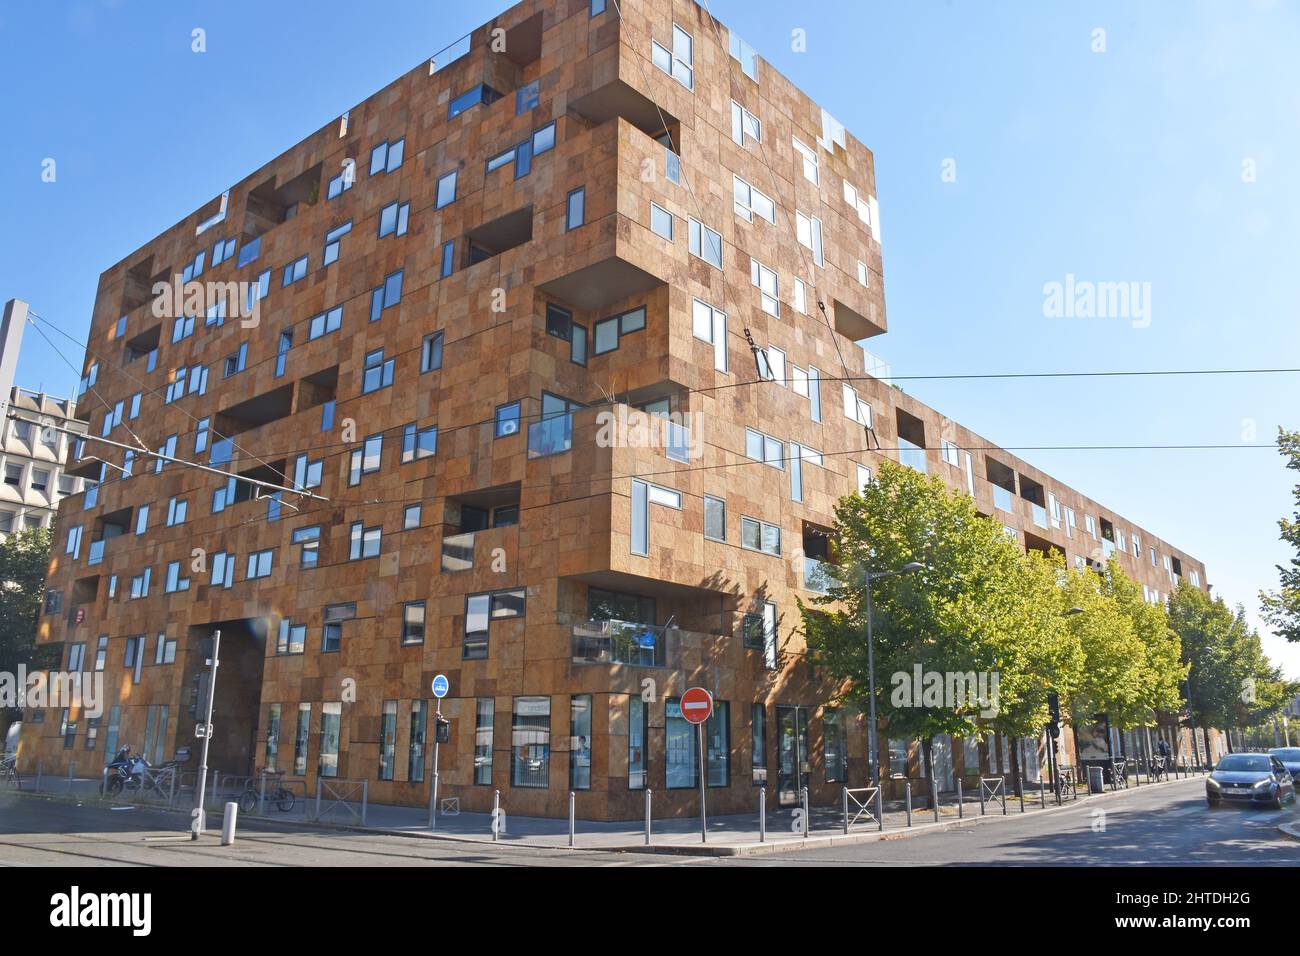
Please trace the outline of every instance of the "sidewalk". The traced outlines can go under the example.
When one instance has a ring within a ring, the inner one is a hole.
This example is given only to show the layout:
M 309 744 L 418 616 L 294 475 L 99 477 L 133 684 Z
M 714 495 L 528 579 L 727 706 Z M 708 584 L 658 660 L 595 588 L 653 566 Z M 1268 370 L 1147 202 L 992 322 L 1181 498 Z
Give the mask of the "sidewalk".
M 707 843 L 701 839 L 698 816 L 654 820 L 648 845 L 643 821 L 576 821 L 572 845 L 575 849 L 699 855 L 745 855 L 893 839 L 1000 820 L 1008 823 L 1019 817 L 1117 798 L 1153 787 L 1165 788 L 1203 785 L 1201 775 L 1120 789 L 1063 801 L 1059 809 L 1049 791 L 1043 808 L 1039 790 L 1027 790 L 1023 804 L 1013 795 L 1006 802 L 1006 814 L 999 803 L 987 803 L 982 816 L 978 796 L 965 795 L 960 814 L 953 793 L 941 797 L 937 823 L 932 809 L 913 809 L 910 827 L 902 803 L 885 803 L 883 828 L 864 818 L 846 832 L 840 807 L 811 807 L 807 835 L 796 830 L 794 808 L 768 809 L 765 834 L 760 832 L 758 813 L 710 816 Z M 315 818 L 315 794 L 306 800 L 300 799 L 287 815 L 268 805 L 265 814 L 241 815 L 240 823 L 256 827 L 258 823 L 337 827 L 358 832 L 503 845 L 560 848 L 569 847 L 568 819 L 510 816 L 506 805 L 505 829 L 493 839 L 490 814 L 465 812 L 450 816 L 439 814 L 436 832 L 429 830 L 426 808 L 322 801 L 319 820 Z M 97 779 L 45 778 L 36 792 L 33 780 L 24 780 L 24 791 L 63 799 L 100 801 Z M 235 800 L 239 794 L 222 792 L 208 801 L 210 822 L 227 800 Z M 189 791 L 176 794 L 172 809 L 186 814 L 194 799 Z M 104 800 L 105 805 L 126 810 L 134 804 L 130 796 L 118 801 Z M 142 801 L 140 805 L 167 809 L 166 803 Z

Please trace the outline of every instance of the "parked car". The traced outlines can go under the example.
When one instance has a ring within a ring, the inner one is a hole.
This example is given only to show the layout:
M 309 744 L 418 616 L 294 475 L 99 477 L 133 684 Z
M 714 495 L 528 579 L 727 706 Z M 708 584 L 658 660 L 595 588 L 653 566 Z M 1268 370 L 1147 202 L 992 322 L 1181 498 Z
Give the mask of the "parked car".
M 1255 753 L 1237 753 L 1224 756 L 1206 780 L 1206 796 L 1209 807 L 1214 808 L 1224 803 L 1267 805 L 1279 810 L 1285 801 L 1294 801 L 1296 796 L 1293 778 L 1279 759 L 1271 754 Z
M 1300 747 L 1286 747 L 1271 749 L 1270 754 L 1280 760 L 1294 779 L 1300 776 Z

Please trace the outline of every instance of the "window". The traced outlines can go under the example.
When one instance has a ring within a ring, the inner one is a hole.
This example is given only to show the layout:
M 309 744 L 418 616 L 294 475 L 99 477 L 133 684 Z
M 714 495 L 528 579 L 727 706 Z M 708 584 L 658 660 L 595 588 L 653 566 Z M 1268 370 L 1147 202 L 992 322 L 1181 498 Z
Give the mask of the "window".
M 173 344 L 177 343 L 190 336 L 194 333 L 195 327 L 195 317 L 191 315 L 189 316 L 183 315 L 178 317 L 174 320 L 172 336 L 171 340 Z
M 10 463 L 5 466 L 4 480 L 5 484 L 16 487 L 20 487 L 22 482 L 23 470 L 23 466 L 19 464 L 14 464 Z
M 186 521 L 187 516 L 188 504 L 186 500 L 171 497 L 168 502 L 168 510 L 166 522 L 166 526 L 170 527 L 182 524 Z
M 309 320 L 309 329 L 308 336 L 309 340 L 313 340 L 340 329 L 343 308 L 340 304 L 326 311 L 313 317 Z
M 395 170 L 401 166 L 404 158 L 404 137 L 393 141 L 385 141 L 372 148 L 369 171 L 372 176 L 381 173 L 386 174 Z
M 31 480 L 30 484 L 31 490 L 45 494 L 48 490 L 50 474 L 49 470 L 34 467 L 31 472 Z
M 525 614 L 525 591 L 521 589 L 499 591 L 468 595 L 466 599 L 465 626 L 462 653 L 463 659 L 485 659 L 488 654 L 489 622 L 494 619 L 520 617 Z
M 424 373 L 440 369 L 442 364 L 444 333 L 440 331 L 426 336 L 422 339 L 420 371 Z
M 520 402 L 517 401 L 497 407 L 495 415 L 494 438 L 500 438 L 515 434 L 520 430 Z
M 293 774 L 299 776 L 305 775 L 307 771 L 308 747 L 311 717 L 311 703 L 300 703 L 298 707 L 298 718 L 295 739 Z
M 407 782 L 423 782 L 425 773 L 425 750 L 427 742 L 428 720 L 428 706 L 426 701 L 420 699 L 412 700 L 409 727 L 408 762 Z
M 414 423 L 404 427 L 401 461 L 405 463 L 415 460 L 430 457 L 436 454 L 438 431 L 437 426 L 429 426 L 418 430 Z
M 196 254 L 193 261 L 187 263 L 184 267 L 182 275 L 183 282 L 187 283 L 192 280 L 198 278 L 203 274 L 206 252 L 202 250 Z
M 145 635 L 135 635 L 127 638 L 124 648 L 124 669 L 132 672 L 133 683 L 140 683 L 144 658 L 145 640 Z
M 350 232 L 352 225 L 351 220 L 331 230 L 326 234 L 323 258 L 323 265 L 327 266 L 338 260 L 339 255 L 341 238 Z M 405 220 L 403 219 L 402 233 L 405 233 Z
M 474 760 L 474 784 L 492 785 L 494 705 L 493 698 L 477 698 L 476 702 Z
M 97 638 L 96 653 L 93 668 L 95 672 L 104 672 L 106 665 L 109 639 L 107 635 L 102 635 Z
M 739 104 L 733 100 L 731 104 L 732 128 L 732 138 L 739 145 L 745 145 L 746 137 L 755 142 L 761 142 L 761 124 L 757 117 Z
M 230 552 L 220 551 L 212 555 L 210 578 L 210 586 L 215 587 L 231 588 L 233 584 L 233 579 L 235 560 L 235 555 Z
M 376 557 L 380 554 L 382 531 L 382 526 L 364 527 L 362 522 L 356 522 L 351 525 L 350 534 L 350 547 L 349 560 L 358 560 Z
M 568 341 L 570 345 L 570 360 L 576 364 L 585 365 L 587 360 L 587 331 L 586 326 L 573 322 L 570 311 L 548 302 L 546 310 L 546 334 Z
M 332 200 L 351 188 L 356 180 L 352 165 L 345 162 L 345 168 L 337 175 L 328 180 L 327 187 L 327 200 Z
M 860 284 L 865 287 L 869 287 L 869 278 L 866 264 L 861 260 L 857 260 L 857 277 Z
M 655 504 L 665 506 L 679 511 L 683 507 L 681 493 L 675 490 L 637 480 L 632 480 L 632 524 L 630 546 L 630 553 L 645 556 L 649 554 L 649 504 Z
M 959 449 L 952 443 L 944 439 L 941 442 L 941 456 L 943 461 L 955 467 L 959 467 L 960 463 L 959 458 Z
M 273 566 L 273 548 L 249 554 L 246 569 L 246 579 L 258 579 L 270 576 Z
M 242 343 L 236 352 L 226 357 L 223 366 L 223 378 L 228 378 L 246 369 L 247 351 L 247 343 Z
M 409 530 L 420 527 L 422 507 L 418 505 L 409 505 L 405 507 L 403 515 L 403 530 Z
M 404 605 L 401 638 L 401 643 L 405 645 L 422 644 L 424 640 L 426 606 L 424 601 L 418 602 L 409 602 Z
M 516 115 L 520 115 L 537 107 L 540 101 L 540 80 L 535 80 L 517 89 L 516 94 Z
M 871 406 L 859 398 L 854 388 L 846 383 L 842 383 L 842 393 L 845 416 L 868 428 L 872 427 L 873 422 Z
M 341 718 L 341 704 L 337 702 L 327 702 L 322 705 L 319 754 L 318 759 L 318 776 L 328 778 L 338 777 L 338 759 L 340 744 Z
M 828 708 L 823 711 L 823 751 L 825 763 L 825 778 L 827 783 L 842 782 L 847 781 L 848 757 L 844 735 L 844 729 L 841 723 L 839 710 Z
M 693 37 L 674 24 L 673 31 L 672 50 L 670 51 L 652 39 L 652 61 L 655 66 L 672 76 L 687 89 L 693 89 Z
M 295 624 L 287 619 L 281 619 L 277 636 L 276 653 L 280 655 L 300 655 L 304 653 L 307 627 L 302 624 Z
M 135 534 L 140 535 L 144 534 L 147 529 L 150 505 L 140 505 L 137 511 L 136 517 Z
M 454 257 L 455 243 L 453 239 L 445 242 L 442 249 L 442 253 L 440 277 L 445 278 L 451 275 L 454 270 Z
M 746 428 L 746 457 L 755 460 L 764 462 L 778 469 L 784 469 L 785 448 L 783 442 L 756 430 Z
M 753 285 L 759 288 L 761 308 L 765 312 L 775 317 L 780 317 L 779 280 L 776 272 L 763 265 L 756 259 L 751 259 L 751 280 Z
M 354 449 L 351 453 L 349 467 L 349 486 L 354 486 L 360 482 L 362 476 L 379 471 L 381 466 L 383 434 L 379 433 L 367 437 L 360 448 Z M 310 473 L 310 462 L 306 470 Z
M 308 264 L 308 257 L 304 256 L 284 266 L 282 274 L 282 287 L 286 287 L 304 278 L 307 272 Z
M 300 545 L 299 556 L 299 569 L 308 569 L 317 567 L 319 562 L 320 525 L 295 529 L 291 535 L 291 544 Z
M 454 202 L 456 197 L 458 171 L 453 171 L 440 177 L 437 182 L 435 209 L 440 209 Z
M 592 739 L 592 695 L 576 695 L 571 697 L 570 718 L 570 774 L 569 785 L 572 790 L 587 790 L 591 789 Z
M 775 224 L 775 205 L 769 197 L 739 177 L 733 175 L 733 202 L 735 214 L 748 222 L 753 222 L 755 214 L 771 223 Z
M 719 269 L 723 269 L 723 256 L 722 241 L 720 235 L 693 218 L 689 220 L 689 252 Z
M 566 204 L 566 231 L 574 229 L 584 224 L 585 218 L 585 187 L 581 187 L 568 193 Z
M 673 216 L 665 209 L 652 202 L 651 207 L 651 227 L 652 231 L 669 242 L 673 241 Z
M 644 329 L 646 324 L 646 310 L 643 306 L 598 322 L 593 328 L 593 353 L 599 355 L 615 350 L 619 347 L 621 336 Z
M 815 150 L 807 146 L 796 138 L 792 138 L 792 144 L 801 161 L 803 175 L 809 181 L 815 184 L 819 183 L 818 155 Z
M 406 234 L 409 214 L 409 203 L 401 203 L 393 202 L 382 208 L 379 220 L 378 237 L 382 238 L 391 235 L 401 236 Z
M 742 516 L 742 546 L 747 549 L 759 551 L 773 555 L 781 555 L 781 529 L 777 526 L 755 519 Z
M 130 598 L 134 600 L 147 597 L 148 595 L 151 576 L 151 569 L 146 568 L 141 574 L 132 578 L 131 585 Z
M 376 321 L 380 318 L 383 311 L 400 303 L 402 290 L 404 270 L 400 270 L 387 276 L 383 284 L 372 291 L 370 321 Z
M 363 368 L 363 381 L 362 394 L 368 394 L 392 385 L 395 359 L 384 360 L 384 349 L 379 349 L 366 355 Z
M 726 540 L 726 507 L 724 499 L 704 495 L 704 537 L 721 542 Z
M 511 744 L 511 784 L 516 787 L 531 788 L 547 788 L 549 784 L 550 734 L 550 697 L 516 697 L 514 701 Z
M 797 238 L 800 243 L 812 251 L 814 261 L 818 267 L 824 266 L 824 261 L 822 241 L 822 225 L 820 220 L 814 217 L 809 217 L 800 212 L 796 211 L 796 224 Z
M 765 786 L 767 779 L 766 754 L 766 715 L 764 705 L 756 703 L 751 706 L 751 760 L 752 782 L 753 786 Z
M 679 156 L 671 149 L 671 143 L 665 146 L 665 176 L 668 181 L 676 185 L 681 185 L 681 161 Z
M 346 603 L 325 606 L 323 614 L 322 643 L 322 652 L 334 652 L 341 649 L 342 625 L 345 621 L 353 620 L 356 616 L 356 603 Z
M 715 701 L 713 710 L 704 727 L 706 770 L 706 785 L 710 787 L 728 787 L 730 782 L 730 746 L 729 705 L 727 701 Z
M 753 80 L 758 81 L 757 56 L 755 51 L 752 47 L 733 32 L 729 30 L 729 52 L 731 56 L 739 61 L 743 72 Z
M 260 237 L 250 242 L 246 243 L 239 249 L 237 259 L 237 268 L 241 268 L 257 259 L 260 254 Z
M 697 731 L 682 715 L 679 698 L 667 698 L 665 705 L 665 782 L 667 789 L 688 789 L 698 786 L 698 760 L 696 748 Z
M 489 105 L 501 98 L 501 94 L 485 84 L 479 84 L 468 91 L 452 99 L 449 104 L 448 111 L 448 119 L 453 118 L 478 105 Z
M 306 455 L 299 455 L 294 460 L 294 471 L 293 484 L 295 488 L 302 490 L 319 487 L 322 481 L 324 459 L 320 459 L 313 461 Z

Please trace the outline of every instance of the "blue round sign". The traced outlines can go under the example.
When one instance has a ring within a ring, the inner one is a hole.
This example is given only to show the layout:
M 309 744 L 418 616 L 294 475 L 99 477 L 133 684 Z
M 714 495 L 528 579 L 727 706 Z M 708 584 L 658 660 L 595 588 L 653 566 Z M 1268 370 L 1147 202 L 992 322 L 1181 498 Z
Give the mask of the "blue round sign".
M 445 675 L 439 674 L 433 679 L 432 686 L 432 691 L 435 697 L 440 699 L 446 696 L 449 690 L 449 683 Z

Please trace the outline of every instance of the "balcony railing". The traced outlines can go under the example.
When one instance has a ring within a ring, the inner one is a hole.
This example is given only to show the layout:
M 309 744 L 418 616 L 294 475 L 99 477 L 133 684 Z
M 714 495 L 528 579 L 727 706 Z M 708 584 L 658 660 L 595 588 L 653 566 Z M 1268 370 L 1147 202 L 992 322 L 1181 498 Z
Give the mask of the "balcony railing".
M 474 564 L 474 553 L 475 533 L 467 532 L 444 537 L 441 561 L 441 572 L 450 573 L 471 569 Z
M 1000 486 L 994 484 L 993 489 L 993 495 L 995 507 L 1009 513 L 1013 511 L 1013 497 L 1012 492 Z
M 804 557 L 804 585 L 805 589 L 816 593 L 825 594 L 833 587 L 840 583 L 833 573 L 834 565 L 816 558 Z
M 566 413 L 530 424 L 528 430 L 528 458 L 543 457 L 570 451 L 572 447 L 572 413 Z
M 572 638 L 572 658 L 574 663 L 587 664 L 623 664 L 646 667 L 668 667 L 668 637 L 679 634 L 678 630 L 652 625 L 612 620 L 598 620 L 574 624 Z
M 927 473 L 927 462 L 925 450 L 919 446 L 904 439 L 899 438 L 899 459 L 901 464 L 923 473 Z

